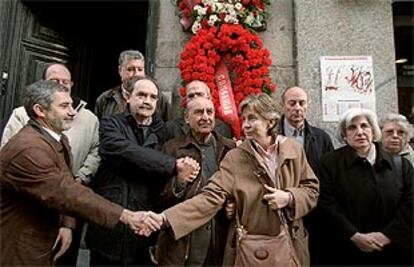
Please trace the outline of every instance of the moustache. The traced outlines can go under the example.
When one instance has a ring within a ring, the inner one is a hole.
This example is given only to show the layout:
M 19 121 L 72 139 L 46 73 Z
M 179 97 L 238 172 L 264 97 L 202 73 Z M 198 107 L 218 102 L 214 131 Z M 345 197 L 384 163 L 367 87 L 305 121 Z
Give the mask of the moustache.
M 150 105 L 148 104 L 144 104 L 138 107 L 141 108 L 151 109 L 154 108 Z

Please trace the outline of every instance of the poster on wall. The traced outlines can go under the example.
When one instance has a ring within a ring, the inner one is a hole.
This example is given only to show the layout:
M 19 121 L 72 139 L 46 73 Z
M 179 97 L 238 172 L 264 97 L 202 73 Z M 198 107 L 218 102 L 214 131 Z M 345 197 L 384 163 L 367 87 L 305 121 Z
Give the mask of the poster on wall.
M 322 107 L 323 121 L 328 122 L 337 122 L 342 114 L 347 110 L 354 107 L 366 108 L 375 111 L 375 92 L 372 60 L 372 56 L 323 56 L 320 58 L 322 93 Z

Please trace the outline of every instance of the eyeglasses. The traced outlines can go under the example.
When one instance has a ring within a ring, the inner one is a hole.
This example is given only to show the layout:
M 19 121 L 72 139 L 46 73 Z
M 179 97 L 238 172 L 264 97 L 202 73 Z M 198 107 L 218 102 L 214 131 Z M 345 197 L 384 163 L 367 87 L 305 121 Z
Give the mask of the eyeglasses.
M 73 81 L 66 79 L 60 79 L 54 78 L 49 80 L 52 81 L 62 85 L 71 87 L 73 85 Z

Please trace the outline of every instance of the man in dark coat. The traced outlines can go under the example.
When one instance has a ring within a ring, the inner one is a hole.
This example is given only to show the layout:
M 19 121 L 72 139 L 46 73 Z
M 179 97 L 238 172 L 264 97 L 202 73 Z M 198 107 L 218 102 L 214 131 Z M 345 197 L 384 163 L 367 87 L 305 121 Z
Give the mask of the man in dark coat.
M 308 95 L 304 89 L 295 86 L 286 89 L 282 95 L 282 105 L 283 115 L 279 122 L 279 133 L 288 137 L 294 138 L 298 142 L 303 145 L 308 162 L 317 177 L 319 177 L 318 165 L 321 158 L 324 154 L 334 150 L 330 136 L 324 130 L 310 125 L 306 119 L 308 104 Z M 319 241 L 323 236 L 324 231 L 322 226 L 323 220 L 317 207 L 304 218 L 305 227 L 309 230 L 309 246 L 311 265 L 319 265 L 324 256 Z
M 129 82 L 126 89 L 127 101 L 127 110 L 122 114 L 102 117 L 100 128 L 100 148 L 101 164 L 96 175 L 94 188 L 97 193 L 122 206 L 134 210 L 155 210 L 158 197 L 168 177 L 178 175 L 189 179 L 198 175 L 199 164 L 190 158 L 177 159 L 160 152 L 165 139 L 163 132 L 163 121 L 155 115 L 155 110 L 159 89 L 155 82 L 147 77 L 133 77 Z M 135 235 L 134 232 L 121 225 L 109 231 L 95 224 L 89 224 L 86 236 L 86 244 L 91 251 L 90 266 L 103 265 L 120 265 L 124 266 L 151 265 L 149 250 L 151 240 L 149 238 Z
M 197 97 L 189 102 L 185 111 L 185 120 L 190 128 L 190 132 L 185 135 L 172 139 L 164 145 L 163 150 L 168 154 L 177 157 L 189 156 L 197 160 L 201 166 L 201 170 L 198 176 L 194 179 L 188 179 L 178 176 L 172 177 L 166 187 L 162 194 L 161 201 L 164 209 L 190 198 L 199 193 L 212 175 L 217 171 L 220 162 L 228 151 L 236 146 L 234 142 L 213 131 L 215 124 L 215 111 L 212 101 L 204 97 Z M 157 258 L 159 266 L 200 266 L 204 265 L 213 266 L 217 266 L 222 265 L 224 249 L 227 235 L 228 220 L 222 211 L 212 220 L 187 236 L 175 241 L 174 237 L 169 230 L 162 231 L 159 236 L 157 245 Z
M 54 244 L 56 237 L 64 233 L 57 232 L 62 226 L 73 229 L 75 222 L 73 218 L 66 216 L 60 216 L 60 213 L 66 214 L 88 220 L 107 228 L 112 228 L 120 222 L 127 224 L 134 230 L 138 230 L 146 216 L 143 212 L 134 213 L 95 194 L 88 188 L 75 181 L 70 167 L 71 163 L 70 147 L 67 138 L 61 132 L 68 129 L 76 113 L 72 107 L 72 100 L 67 88 L 53 81 L 39 81 L 27 87 L 23 100 L 26 111 L 31 119 L 25 127 L 11 139 L 2 149 L 0 155 L 0 266 L 52 266 L 58 252 L 63 244 Z M 59 237 L 58 242 L 63 242 Z
M 182 116 L 174 119 L 167 122 L 165 126 L 166 128 L 166 136 L 167 140 L 188 134 L 190 131 L 189 127 Z M 186 90 L 186 101 L 188 102 L 197 97 L 205 97 L 210 99 L 211 97 L 210 89 L 206 83 L 198 80 L 194 80 L 185 86 Z M 224 137 L 228 138 L 232 138 L 231 128 L 224 122 L 216 118 L 215 131 Z

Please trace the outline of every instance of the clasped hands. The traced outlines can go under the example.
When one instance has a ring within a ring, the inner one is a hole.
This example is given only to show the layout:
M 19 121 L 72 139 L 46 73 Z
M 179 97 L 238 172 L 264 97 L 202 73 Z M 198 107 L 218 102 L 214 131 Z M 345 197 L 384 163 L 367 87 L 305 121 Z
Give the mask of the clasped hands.
M 190 183 L 194 181 L 199 173 L 200 169 L 200 165 L 197 161 L 190 157 L 184 157 L 176 160 L 177 180 L 182 184 Z
M 391 240 L 386 236 L 383 233 L 379 232 L 362 233 L 356 232 L 351 238 L 351 240 L 361 251 L 366 252 L 380 251 L 384 248 L 383 247 L 391 243 Z

